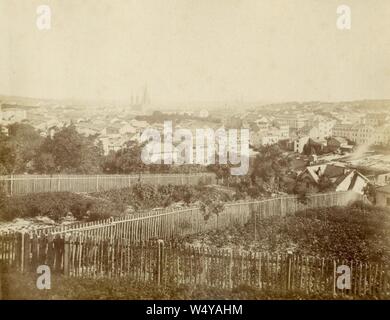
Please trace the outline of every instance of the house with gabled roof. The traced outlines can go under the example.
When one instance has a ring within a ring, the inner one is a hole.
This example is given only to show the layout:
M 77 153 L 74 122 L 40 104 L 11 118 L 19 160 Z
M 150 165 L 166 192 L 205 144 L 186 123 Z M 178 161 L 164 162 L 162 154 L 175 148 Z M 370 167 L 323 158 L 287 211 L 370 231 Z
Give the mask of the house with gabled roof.
M 363 190 L 369 181 L 370 180 L 355 169 L 350 169 L 340 165 L 331 163 L 323 164 L 309 166 L 298 175 L 297 182 L 301 182 L 302 187 L 309 193 L 315 193 L 323 190 L 324 186 L 324 181 L 326 181 L 327 190 L 340 191 L 353 191 L 357 193 L 363 194 Z

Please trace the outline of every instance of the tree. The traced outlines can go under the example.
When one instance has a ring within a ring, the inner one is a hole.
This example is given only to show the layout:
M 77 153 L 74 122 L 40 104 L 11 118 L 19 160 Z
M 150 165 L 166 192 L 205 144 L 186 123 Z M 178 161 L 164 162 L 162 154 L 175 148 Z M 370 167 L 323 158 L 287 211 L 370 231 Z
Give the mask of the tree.
M 200 205 L 200 209 L 203 215 L 205 221 L 209 220 L 209 219 L 212 215 L 216 215 L 218 217 L 221 212 L 223 212 L 224 208 L 224 202 L 218 199 L 212 199 L 206 198 Z
M 4 175 L 12 173 L 15 161 L 15 155 L 13 150 L 9 142 L 9 140 L 8 136 L 4 134 L 2 129 L 0 126 L 0 175 Z
M 101 167 L 103 155 L 103 149 L 101 144 L 96 142 L 96 136 L 91 136 L 87 137 L 77 132 L 76 128 L 72 125 L 63 128 L 54 134 L 53 138 L 47 137 L 42 145 L 41 145 L 39 154 L 35 157 L 34 162 L 35 167 L 39 172 L 46 173 L 52 173 L 56 172 L 61 173 L 70 173 L 93 174 L 101 172 Z
M 142 146 L 135 142 L 129 141 L 131 142 L 126 143 L 125 147 L 121 149 L 114 153 L 110 153 L 107 157 L 106 155 L 103 166 L 104 171 L 112 173 L 121 173 L 125 174 L 134 173 L 139 173 L 145 171 L 147 167 L 143 162 L 141 158 Z
M 3 208 L 6 202 L 6 200 L 7 196 L 5 191 L 4 188 L 3 184 L 0 184 L 0 212 L 2 211 L 1 209 Z
M 251 179 L 253 184 L 264 184 L 273 185 L 277 187 L 278 189 L 282 188 L 283 177 L 284 177 L 290 166 L 290 160 L 286 157 L 284 157 L 282 152 L 277 144 L 272 145 L 262 146 L 258 149 L 259 153 L 256 157 L 251 167 L 250 174 Z
M 368 200 L 374 204 L 376 204 L 376 189 L 374 185 L 370 183 L 367 183 L 365 187 L 363 189 L 363 193 L 367 198 Z
M 56 168 L 55 161 L 54 157 L 52 153 L 42 152 L 44 153 L 41 153 L 37 154 L 34 160 L 34 167 L 37 172 L 48 174 L 52 174 L 56 172 Z
M 231 170 L 230 165 L 226 164 L 211 164 L 213 165 L 208 165 L 207 169 L 212 172 L 215 173 L 217 181 L 218 184 L 219 182 L 219 180 L 222 179 L 223 183 L 227 183 L 228 187 L 229 185 L 229 181 L 230 175 L 231 177 L 230 170 Z
M 310 200 L 307 193 L 307 181 L 303 180 L 297 180 L 294 187 L 293 192 L 298 196 L 297 198 L 299 202 L 305 205 L 307 205 Z
M 12 170 L 11 168 L 12 173 L 23 173 L 30 170 L 32 167 L 32 162 L 34 158 L 37 154 L 43 139 L 33 127 L 27 124 L 19 123 L 15 123 L 8 126 L 8 144 L 10 149 L 9 151 L 12 155 L 13 159 Z

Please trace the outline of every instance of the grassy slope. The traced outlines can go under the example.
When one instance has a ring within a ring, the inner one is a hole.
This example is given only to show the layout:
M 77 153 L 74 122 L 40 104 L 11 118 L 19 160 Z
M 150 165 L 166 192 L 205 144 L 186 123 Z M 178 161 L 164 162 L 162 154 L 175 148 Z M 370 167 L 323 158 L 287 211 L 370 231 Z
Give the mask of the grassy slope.
M 36 286 L 36 281 L 37 275 L 33 274 L 18 275 L 16 274 L 2 274 L 2 289 L 0 297 L 5 300 L 7 299 L 30 300 L 48 300 L 53 299 L 57 300 L 70 299 L 96 300 L 101 299 L 123 300 L 176 299 L 174 300 L 187 299 L 185 300 L 198 299 L 239 300 L 242 299 L 255 300 L 278 299 L 331 299 L 336 298 L 330 295 L 313 295 L 272 291 L 259 290 L 244 286 L 237 287 L 232 290 L 220 289 L 213 289 L 197 286 L 170 286 L 163 288 L 156 287 L 155 284 L 138 284 L 126 278 L 116 279 L 95 279 L 69 278 L 61 276 L 52 276 L 51 290 L 38 290 Z

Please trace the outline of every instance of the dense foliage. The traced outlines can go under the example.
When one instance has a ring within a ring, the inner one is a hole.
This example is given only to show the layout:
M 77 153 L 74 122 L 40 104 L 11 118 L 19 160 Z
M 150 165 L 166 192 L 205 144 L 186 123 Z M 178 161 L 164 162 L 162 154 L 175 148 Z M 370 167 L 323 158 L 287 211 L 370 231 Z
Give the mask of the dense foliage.
M 34 128 L 28 125 L 20 123 L 16 123 L 8 126 L 8 135 L 2 132 L 2 128 L 0 126 L 0 174 L 7 174 L 25 172 L 31 169 L 33 159 L 37 156 L 37 151 L 43 139 L 34 129 Z
M 357 202 L 350 206 L 344 207 L 335 207 L 304 210 L 286 217 L 274 217 L 259 219 L 255 221 L 251 220 L 247 225 L 242 227 L 238 226 L 220 231 L 215 230 L 198 235 L 188 236 L 184 241 L 202 243 L 222 247 L 237 247 L 261 251 L 273 251 L 284 252 L 291 251 L 307 255 L 345 259 L 380 262 L 390 262 L 390 220 L 389 211 Z
M 118 206 L 108 201 L 68 192 L 60 192 L 58 193 L 40 193 L 20 196 L 4 197 L 0 204 L 0 220 L 11 220 L 15 218 L 26 218 L 40 216 L 45 216 L 55 221 L 59 221 L 70 213 L 78 220 L 94 220 L 103 219 L 113 215 L 119 215 L 120 213 Z
M 136 210 L 170 206 L 175 203 L 181 202 L 186 205 L 192 204 L 196 202 L 205 202 L 211 199 L 223 201 L 230 201 L 234 198 L 228 193 L 219 190 L 218 188 L 206 186 L 172 185 L 159 185 L 137 184 L 132 187 L 96 193 L 92 194 L 93 196 L 108 200 L 114 203 L 126 206 L 131 206 Z
M 16 123 L 8 126 L 8 135 L 4 133 L 0 125 L 0 175 L 29 173 L 50 174 L 60 173 L 69 174 L 96 174 L 100 173 L 117 174 L 131 174 L 144 172 L 159 173 L 189 173 L 206 171 L 205 166 L 195 165 L 173 165 L 157 164 L 145 165 L 141 158 L 142 145 L 132 141 L 127 142 L 121 149 L 115 152 L 111 151 L 108 155 L 104 155 L 103 146 L 96 135 L 86 136 L 78 132 L 73 124 L 60 128 L 52 127 L 47 137 L 42 137 L 32 126 L 22 123 Z
M 101 164 L 103 156 L 103 150 L 101 145 L 95 143 L 95 137 L 91 136 L 87 137 L 77 132 L 76 128 L 72 124 L 56 132 L 53 137 L 47 137 L 38 149 L 38 153 L 34 161 L 36 171 L 43 173 L 73 173 L 90 174 L 99 173 L 101 170 Z
M 39 216 L 46 216 L 57 222 L 70 213 L 78 220 L 96 220 L 127 213 L 130 211 L 146 210 L 156 208 L 164 208 L 172 205 L 176 203 L 181 203 L 181 205 L 199 204 L 213 205 L 218 202 L 224 202 L 233 200 L 233 196 L 226 192 L 222 191 L 215 187 L 204 186 L 174 185 L 162 185 L 158 186 L 146 184 L 135 184 L 133 187 L 99 192 L 88 195 L 77 194 L 69 192 L 47 193 L 40 193 L 9 197 L 0 191 L 0 220 L 4 220 L 8 221 L 17 218 L 23 218 Z

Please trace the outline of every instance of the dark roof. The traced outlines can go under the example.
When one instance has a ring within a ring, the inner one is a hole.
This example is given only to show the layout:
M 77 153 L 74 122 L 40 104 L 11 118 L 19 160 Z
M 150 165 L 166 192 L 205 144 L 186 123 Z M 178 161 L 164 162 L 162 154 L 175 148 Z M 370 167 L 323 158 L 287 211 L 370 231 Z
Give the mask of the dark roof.
M 353 190 L 354 187 L 358 177 L 358 175 L 355 171 L 352 179 L 352 180 L 348 189 L 349 190 Z
M 330 141 L 331 139 L 332 141 L 332 139 L 337 141 L 341 144 L 345 143 L 346 144 L 348 143 L 347 139 L 343 137 L 331 137 Z
M 335 185 L 339 185 L 351 172 L 349 171 L 344 174 L 339 176 L 334 183 Z
M 344 173 L 345 168 L 343 167 L 332 165 L 327 165 L 325 169 L 324 175 L 330 178 L 337 177 L 338 177 L 345 174 Z

